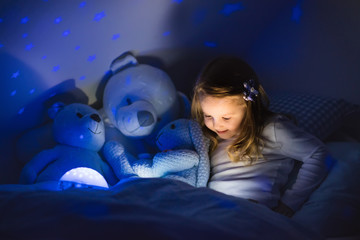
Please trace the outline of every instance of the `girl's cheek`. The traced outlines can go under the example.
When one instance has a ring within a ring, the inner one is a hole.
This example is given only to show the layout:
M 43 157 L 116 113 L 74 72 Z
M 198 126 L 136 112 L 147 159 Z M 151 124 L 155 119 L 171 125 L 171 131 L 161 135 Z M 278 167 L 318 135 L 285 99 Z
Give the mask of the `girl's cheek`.
M 211 120 L 205 120 L 204 122 L 206 127 L 210 129 L 212 128 L 209 126 L 211 126 L 210 121 Z

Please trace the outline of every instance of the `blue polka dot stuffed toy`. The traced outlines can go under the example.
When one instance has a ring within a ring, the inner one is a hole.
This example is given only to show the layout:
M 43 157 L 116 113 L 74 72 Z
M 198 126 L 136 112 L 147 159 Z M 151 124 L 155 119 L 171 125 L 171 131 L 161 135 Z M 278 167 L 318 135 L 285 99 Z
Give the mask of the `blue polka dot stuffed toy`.
M 189 119 L 178 119 L 169 123 L 159 131 L 156 139 L 156 143 L 161 152 L 156 153 L 153 157 L 148 156 L 138 159 L 128 153 L 121 143 L 114 141 L 107 142 L 104 147 L 104 156 L 112 166 L 119 179 L 134 177 L 156 178 L 159 177 L 174 179 L 182 181 L 196 187 L 205 187 L 209 178 L 210 166 L 208 154 L 209 148 L 209 140 L 205 138 L 198 123 Z

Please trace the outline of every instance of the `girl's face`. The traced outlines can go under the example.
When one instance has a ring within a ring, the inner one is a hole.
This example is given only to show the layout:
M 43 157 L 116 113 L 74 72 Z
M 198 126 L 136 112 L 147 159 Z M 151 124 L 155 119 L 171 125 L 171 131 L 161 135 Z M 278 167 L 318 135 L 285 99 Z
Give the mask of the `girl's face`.
M 244 99 L 240 96 L 236 96 L 222 97 L 223 98 L 208 96 L 204 96 L 200 101 L 200 105 L 204 114 L 204 121 L 207 128 L 214 132 L 222 139 L 228 139 L 238 135 L 240 131 L 241 124 L 246 112 L 246 104 Z

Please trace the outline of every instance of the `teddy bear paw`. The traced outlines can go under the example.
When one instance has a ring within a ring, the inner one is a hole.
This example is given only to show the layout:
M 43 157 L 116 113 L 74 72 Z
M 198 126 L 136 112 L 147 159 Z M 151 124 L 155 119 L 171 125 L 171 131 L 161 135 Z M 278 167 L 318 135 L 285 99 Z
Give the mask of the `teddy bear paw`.
M 124 146 L 120 143 L 116 141 L 109 141 L 105 143 L 104 148 L 104 153 L 108 153 L 112 155 L 116 155 L 121 154 L 124 152 Z

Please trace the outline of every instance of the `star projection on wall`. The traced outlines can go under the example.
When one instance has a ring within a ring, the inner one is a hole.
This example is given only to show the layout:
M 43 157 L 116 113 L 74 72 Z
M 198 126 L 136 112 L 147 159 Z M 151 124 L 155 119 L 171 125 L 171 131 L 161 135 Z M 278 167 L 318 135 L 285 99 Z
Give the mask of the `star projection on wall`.
M 98 22 L 106 16 L 104 11 L 101 12 L 96 14 L 93 20 Z
M 11 78 L 16 78 L 20 75 L 20 71 L 18 69 L 18 71 L 12 74 Z
M 224 4 L 223 9 L 219 12 L 222 14 L 226 16 L 228 16 L 235 12 L 239 11 L 244 9 L 244 7 L 243 7 L 241 2 L 237 2 L 239 3 L 228 4 Z
M 125 41 L 131 42 L 131 32 L 136 32 L 131 25 L 130 29 L 115 28 L 110 22 L 117 18 L 111 8 L 118 1 L 114 0 L 114 4 L 104 4 L 97 0 L 63 2 L 48 0 L 37 1 L 36 8 L 49 9 L 58 6 L 57 10 L 42 14 L 35 15 L 32 10 L 22 10 L 15 8 L 8 12 L 0 13 L 0 27 L 6 26 L 10 32 L 0 34 L 0 49 L 6 51 L 18 51 L 25 56 L 30 57 L 38 64 L 44 64 L 36 67 L 45 70 L 46 74 L 56 74 L 55 78 L 67 73 L 69 69 L 79 71 L 72 74 L 71 78 L 83 81 L 91 81 L 93 77 L 86 69 L 93 69 L 89 65 L 95 66 L 104 58 L 102 50 L 106 48 L 122 49 Z M 204 1 L 200 4 L 194 1 L 172 0 L 164 0 L 171 5 L 172 11 L 189 11 L 188 18 L 184 25 L 184 30 L 191 33 L 197 29 L 201 29 L 212 21 L 214 17 L 219 19 L 229 21 L 238 16 L 244 11 L 251 11 L 244 1 L 220 1 L 216 3 Z M 197 47 L 214 48 L 222 48 L 222 35 L 213 36 L 210 30 L 209 35 L 201 33 L 196 41 Z M 168 26 L 157 33 L 163 41 L 172 41 L 180 35 L 176 24 Z M 23 93 L 36 95 L 40 90 L 31 85 L 25 92 L 16 87 L 8 88 L 6 95 L 16 98 L 20 97 Z M 296 0 L 294 5 L 287 10 L 292 12 L 290 21 L 299 22 L 303 13 L 301 6 L 304 0 Z M 26 71 L 15 65 L 6 75 L 8 79 L 13 81 L 19 77 L 24 75 Z M 135 3 L 135 8 L 143 8 L 148 1 L 130 1 Z M 70 61 L 76 59 L 76 65 L 81 67 L 68 66 Z M 20 29 L 17 34 L 11 35 L 10 30 Z M 88 37 L 96 35 L 96 41 Z M 111 32 L 103 32 L 104 28 L 108 31 L 111 27 Z M 144 22 L 139 26 L 142 27 L 148 23 Z M 23 112 L 20 107 L 19 114 Z M 143 41 L 147 41 L 146 36 Z M 138 48 L 135 44 L 134 49 Z
M 52 71 L 55 72 L 56 72 L 61 68 L 59 67 L 61 66 L 58 65 L 54 66 Z
M 205 40 L 204 45 L 207 47 L 213 48 L 217 47 L 217 43 L 216 42 L 206 41 Z
M 27 51 L 31 50 L 34 46 L 32 43 L 30 43 L 26 45 L 25 48 Z
M 69 35 L 70 34 L 70 30 L 65 30 L 62 35 L 65 37 Z
M 302 12 L 301 5 L 302 1 L 300 1 L 296 4 L 297 5 L 293 7 L 292 12 L 292 18 L 291 18 L 294 22 L 299 23 L 300 21 L 301 15 L 302 17 Z
M 88 61 L 91 62 L 92 62 L 96 59 L 96 55 L 92 55 L 88 57 Z
M 116 39 L 120 38 L 120 34 L 116 33 L 118 34 L 114 34 L 113 33 L 112 40 L 118 40 Z
M 21 23 L 24 24 L 26 24 L 29 20 L 29 18 L 27 17 L 25 17 L 21 19 Z
M 61 17 L 57 17 L 54 21 L 55 24 L 59 24 L 62 20 L 62 18 Z

